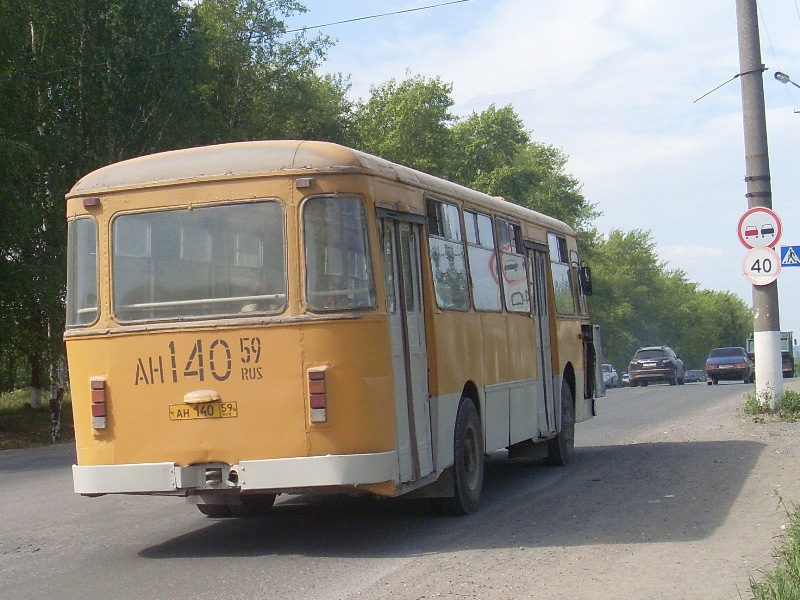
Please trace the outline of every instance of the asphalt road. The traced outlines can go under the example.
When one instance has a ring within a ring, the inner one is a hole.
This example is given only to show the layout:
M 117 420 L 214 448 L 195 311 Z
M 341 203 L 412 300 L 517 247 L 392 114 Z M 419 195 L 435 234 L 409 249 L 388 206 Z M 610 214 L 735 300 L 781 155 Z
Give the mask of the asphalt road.
M 733 598 L 757 568 L 768 562 L 780 520 L 770 489 L 747 492 L 768 447 L 755 424 L 735 414 L 749 385 L 694 385 L 614 389 L 598 402 L 599 417 L 578 426 L 576 461 L 565 469 L 492 457 L 487 467 L 481 511 L 468 517 L 443 517 L 430 512 L 423 502 L 339 498 L 280 497 L 271 516 L 259 519 L 209 520 L 181 499 L 131 496 L 80 497 L 73 493 L 70 467 L 76 456 L 70 445 L 0 453 L 0 597 L 6 599 L 191 599 L 500 598 Z M 743 497 L 769 506 L 765 526 L 751 536 L 735 531 L 723 534 L 751 511 Z M 736 543 L 749 548 L 737 555 Z M 681 577 L 697 578 L 684 586 Z

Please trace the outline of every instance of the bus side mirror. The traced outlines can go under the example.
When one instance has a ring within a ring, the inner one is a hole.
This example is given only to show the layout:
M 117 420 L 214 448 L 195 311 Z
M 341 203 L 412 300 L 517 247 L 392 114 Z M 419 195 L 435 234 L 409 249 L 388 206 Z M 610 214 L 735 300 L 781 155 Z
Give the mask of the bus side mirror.
M 579 274 L 580 284 L 584 294 L 588 296 L 592 295 L 592 281 L 591 268 L 584 264 L 579 268 Z

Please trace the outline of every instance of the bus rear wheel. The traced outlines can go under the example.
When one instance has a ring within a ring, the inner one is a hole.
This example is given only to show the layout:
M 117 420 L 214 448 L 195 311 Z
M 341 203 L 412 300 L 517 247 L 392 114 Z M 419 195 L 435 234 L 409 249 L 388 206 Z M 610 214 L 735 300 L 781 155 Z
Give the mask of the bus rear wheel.
M 233 516 L 228 505 L 222 504 L 205 504 L 201 503 L 196 505 L 199 511 L 204 515 L 211 518 L 228 518 Z
M 266 515 L 270 512 L 274 504 L 276 498 L 276 494 L 261 494 L 257 495 L 252 495 L 240 496 L 240 504 L 233 504 L 229 505 L 230 511 L 234 517 L 253 517 Z
M 474 403 L 470 398 L 462 397 L 458 408 L 455 425 L 454 438 L 453 495 L 452 497 L 433 498 L 433 507 L 438 512 L 451 515 L 467 515 L 478 509 L 482 489 L 484 468 L 484 448 L 481 421 Z
M 551 465 L 558 466 L 565 466 L 572 460 L 574 453 L 575 409 L 571 390 L 566 381 L 562 381 L 561 392 L 561 428 L 557 435 L 548 441 L 548 453 L 546 458 L 546 462 Z
M 276 498 L 276 494 L 259 494 L 255 495 L 240 496 L 238 503 L 224 504 L 207 504 L 201 503 L 197 505 L 198 510 L 203 514 L 211 518 L 250 517 L 262 516 L 270 512 Z

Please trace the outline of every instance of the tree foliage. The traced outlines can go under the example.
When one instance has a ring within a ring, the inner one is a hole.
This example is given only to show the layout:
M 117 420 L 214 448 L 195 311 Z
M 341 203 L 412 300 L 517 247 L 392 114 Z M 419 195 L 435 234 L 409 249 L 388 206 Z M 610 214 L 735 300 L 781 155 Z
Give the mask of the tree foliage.
M 383 84 L 371 87 L 371 97 L 356 108 L 355 121 L 358 144 L 363 150 L 431 174 L 442 176 L 446 174 L 447 152 L 452 138 L 449 126 L 456 118 L 448 111 L 453 104 L 451 85 L 445 83 L 439 78 L 430 79 L 420 76 L 413 76 L 400 83 L 392 79 Z

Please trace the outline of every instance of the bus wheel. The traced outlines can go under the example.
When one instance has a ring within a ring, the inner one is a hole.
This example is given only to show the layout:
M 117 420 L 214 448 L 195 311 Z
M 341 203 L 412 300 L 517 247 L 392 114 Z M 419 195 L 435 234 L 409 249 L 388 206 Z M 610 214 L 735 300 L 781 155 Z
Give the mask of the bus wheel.
M 451 515 L 467 515 L 477 510 L 482 489 L 484 466 L 484 445 L 480 418 L 472 400 L 463 396 L 460 401 L 455 424 L 454 440 L 453 497 L 433 498 L 434 509 L 438 512 Z
M 233 504 L 229 505 L 229 509 L 234 517 L 249 517 L 262 516 L 269 513 L 271 510 L 276 498 L 276 494 L 261 494 L 257 495 L 246 495 L 240 497 L 240 504 Z
M 234 516 L 228 505 L 222 504 L 207 504 L 201 503 L 196 505 L 199 511 L 203 514 L 211 518 L 228 518 Z
M 575 409 L 571 390 L 566 381 L 562 381 L 561 392 L 561 428 L 558 434 L 553 438 L 548 441 L 548 453 L 546 458 L 546 462 L 551 465 L 560 466 L 565 466 L 573 459 L 574 451 Z

